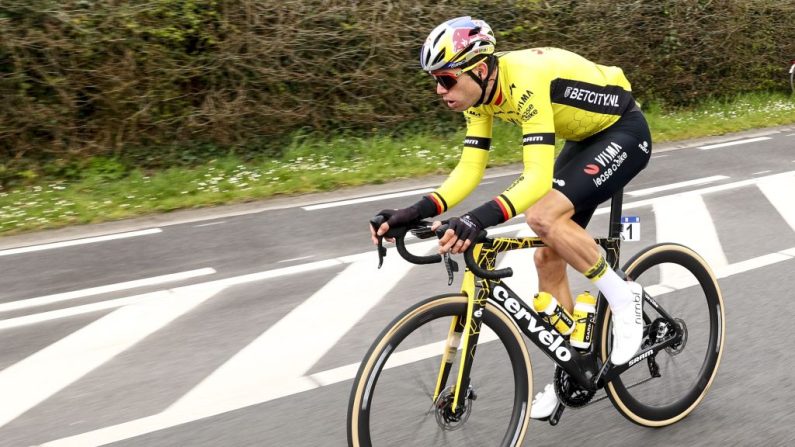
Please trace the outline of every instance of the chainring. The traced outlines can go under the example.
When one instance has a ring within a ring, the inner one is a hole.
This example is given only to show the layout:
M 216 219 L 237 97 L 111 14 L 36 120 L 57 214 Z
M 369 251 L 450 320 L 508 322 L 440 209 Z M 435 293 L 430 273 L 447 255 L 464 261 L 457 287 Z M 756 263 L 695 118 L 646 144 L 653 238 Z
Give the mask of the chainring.
M 591 401 L 597 391 L 584 388 L 578 384 L 571 378 L 569 374 L 558 366 L 556 366 L 554 376 L 554 385 L 555 391 L 559 399 L 565 406 L 573 408 L 583 407 Z

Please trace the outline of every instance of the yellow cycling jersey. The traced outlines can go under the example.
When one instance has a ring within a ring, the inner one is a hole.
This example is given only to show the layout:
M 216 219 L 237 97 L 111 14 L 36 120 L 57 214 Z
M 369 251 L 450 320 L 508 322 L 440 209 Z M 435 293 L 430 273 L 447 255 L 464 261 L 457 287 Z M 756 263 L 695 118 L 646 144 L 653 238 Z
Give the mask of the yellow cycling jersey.
M 491 202 L 478 209 L 477 216 L 486 227 L 505 221 L 527 209 L 551 188 L 553 171 L 555 138 L 580 141 L 605 129 L 617 121 L 623 113 L 634 105 L 630 85 L 620 68 L 596 64 L 572 52 L 555 48 L 535 48 L 526 50 L 497 53 L 498 61 L 497 84 L 483 105 L 466 110 L 467 132 L 460 161 L 443 185 L 428 196 L 436 205 L 438 214 L 460 202 L 479 184 L 487 164 L 492 132 L 492 124 L 495 117 L 521 126 L 522 134 L 524 171 L 512 185 Z

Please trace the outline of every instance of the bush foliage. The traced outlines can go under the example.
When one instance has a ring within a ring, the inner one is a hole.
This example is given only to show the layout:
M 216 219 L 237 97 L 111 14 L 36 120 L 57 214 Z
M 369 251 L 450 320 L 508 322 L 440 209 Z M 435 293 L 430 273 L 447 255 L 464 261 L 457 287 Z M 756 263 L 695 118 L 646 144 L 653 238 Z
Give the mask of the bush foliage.
M 600 63 L 623 67 L 638 98 L 674 105 L 688 104 L 699 98 L 786 87 L 786 64 L 795 54 L 795 2 L 770 0 L 542 0 L 441 0 L 424 4 L 403 0 L 340 1 L 331 0 L 0 0 L 0 182 L 22 181 L 37 174 L 29 166 L 62 165 L 64 176 L 92 157 L 124 157 L 134 154 L 141 163 L 163 164 L 158 156 L 187 148 L 201 154 L 201 148 L 219 147 L 245 154 L 277 155 L 288 139 L 300 136 L 322 137 L 329 134 L 387 132 L 402 129 L 444 129 L 460 123 L 458 115 L 446 113 L 435 98 L 432 84 L 418 69 L 417 52 L 425 36 L 436 24 L 450 17 L 469 14 L 487 20 L 495 30 L 501 51 L 542 45 L 568 48 Z

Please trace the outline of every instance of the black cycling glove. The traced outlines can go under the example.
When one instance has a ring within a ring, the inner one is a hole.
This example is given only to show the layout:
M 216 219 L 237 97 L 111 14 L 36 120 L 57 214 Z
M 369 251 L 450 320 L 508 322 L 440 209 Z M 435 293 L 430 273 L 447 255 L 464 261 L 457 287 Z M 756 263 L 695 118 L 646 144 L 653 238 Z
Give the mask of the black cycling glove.
M 401 209 L 388 209 L 380 211 L 378 214 L 384 217 L 391 228 L 405 226 L 423 219 L 436 216 L 438 212 L 433 201 L 424 195 L 418 202 L 409 207 Z
M 384 217 L 390 228 L 402 227 L 420 220 L 420 214 L 418 209 L 412 206 L 413 207 L 404 208 L 395 210 L 393 209 L 386 209 L 379 212 L 378 214 Z
M 467 213 L 460 217 L 453 218 L 449 220 L 449 228 L 453 230 L 458 238 L 463 241 L 468 240 L 473 244 L 478 235 L 484 228 L 484 227 L 478 219 L 470 213 Z

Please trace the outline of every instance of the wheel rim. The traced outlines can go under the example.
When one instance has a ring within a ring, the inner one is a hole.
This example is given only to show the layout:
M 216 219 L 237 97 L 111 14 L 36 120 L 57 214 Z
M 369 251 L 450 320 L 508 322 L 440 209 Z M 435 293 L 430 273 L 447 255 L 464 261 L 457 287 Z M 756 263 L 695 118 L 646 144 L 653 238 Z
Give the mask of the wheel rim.
M 491 445 L 503 438 L 503 445 L 511 445 L 510 439 L 521 440 L 525 428 L 519 421 L 526 421 L 529 410 L 527 400 L 531 379 L 529 369 L 524 377 L 514 375 L 511 362 L 525 362 L 523 353 L 510 354 L 498 340 L 499 336 L 484 325 L 477 351 L 477 358 L 472 371 L 472 392 L 463 399 L 463 412 L 459 421 L 445 421 L 445 412 L 450 415 L 449 386 L 434 403 L 433 394 L 443 350 L 443 343 L 450 325 L 450 316 L 464 311 L 466 302 L 461 298 L 458 303 L 435 308 L 431 319 L 427 314 L 420 317 L 423 321 L 419 329 L 410 332 L 411 324 L 405 324 L 403 329 L 398 328 L 393 334 L 379 374 L 374 369 L 367 380 L 373 382 L 372 393 L 362 405 L 362 414 L 359 419 L 360 430 L 366 432 L 362 445 L 431 445 Z M 493 325 L 496 315 L 486 312 L 484 323 Z M 517 398 L 516 387 L 523 380 L 524 397 Z M 457 374 L 457 367 L 453 367 L 447 385 L 453 384 Z M 512 336 L 501 329 L 503 339 Z M 462 355 L 459 348 L 457 359 Z
M 704 396 L 713 379 L 719 363 L 723 339 L 723 311 L 719 291 L 707 267 L 692 257 L 696 255 L 684 247 L 672 249 L 668 246 L 668 252 L 660 249 L 655 256 L 641 257 L 627 269 L 627 275 L 644 285 L 645 289 L 676 321 L 680 340 L 676 346 L 659 352 L 653 356 L 651 368 L 647 359 L 641 361 L 608 386 L 612 399 L 622 413 L 635 422 L 645 425 L 665 425 L 675 422 L 690 413 Z M 662 319 L 648 303 L 643 307 L 647 330 L 649 323 Z M 605 353 L 612 340 L 608 338 L 602 349 Z M 652 377 L 655 366 L 661 377 Z M 605 336 L 610 333 L 605 329 Z

